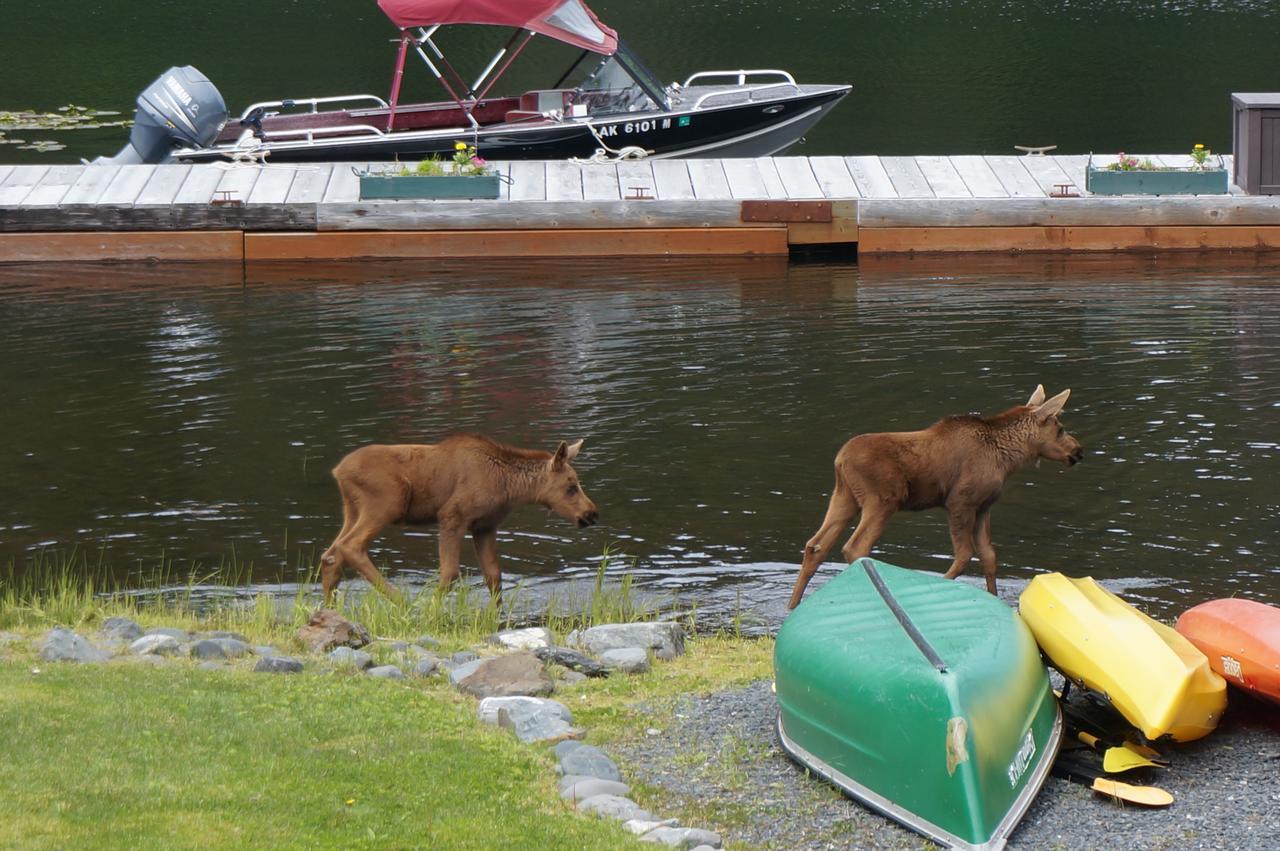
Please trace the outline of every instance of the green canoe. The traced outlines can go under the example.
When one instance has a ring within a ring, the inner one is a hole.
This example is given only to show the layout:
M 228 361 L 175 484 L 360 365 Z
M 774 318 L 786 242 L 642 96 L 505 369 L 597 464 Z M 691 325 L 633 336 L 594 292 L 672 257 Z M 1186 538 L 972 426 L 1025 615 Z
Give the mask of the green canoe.
M 785 621 L 776 639 L 775 666 L 779 738 L 791 757 L 860 801 L 943 845 L 959 848 L 1001 848 L 1048 776 L 1061 736 L 1061 716 L 1033 635 L 1009 606 L 977 587 L 863 558 L 807 598 Z

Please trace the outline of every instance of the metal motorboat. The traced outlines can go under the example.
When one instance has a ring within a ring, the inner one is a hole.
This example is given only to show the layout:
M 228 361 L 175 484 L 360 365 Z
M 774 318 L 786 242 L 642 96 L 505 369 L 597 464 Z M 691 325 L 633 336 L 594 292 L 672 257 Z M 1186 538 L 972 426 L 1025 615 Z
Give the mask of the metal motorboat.
M 800 84 L 787 71 L 771 69 L 696 72 L 680 83 L 663 84 L 581 0 L 378 0 L 378 5 L 398 30 L 396 62 L 388 98 L 370 94 L 269 100 L 249 105 L 240 116 L 217 125 L 208 119 L 225 108 L 214 85 L 191 66 L 168 70 L 138 98 L 139 120 L 146 118 L 143 141 L 134 140 L 113 162 L 202 162 L 253 157 L 273 161 L 383 161 L 451 157 L 459 141 L 477 148 L 488 160 L 675 157 L 744 157 L 774 155 L 793 145 L 850 91 L 849 84 Z M 506 96 L 494 94 L 498 84 L 535 39 L 550 40 L 571 50 L 567 70 L 548 87 Z M 440 49 L 441 30 L 459 25 L 513 29 L 491 60 L 469 83 Z M 448 97 L 442 101 L 405 104 L 400 96 L 407 63 L 414 57 L 420 59 Z M 193 132 L 201 117 L 203 134 Z

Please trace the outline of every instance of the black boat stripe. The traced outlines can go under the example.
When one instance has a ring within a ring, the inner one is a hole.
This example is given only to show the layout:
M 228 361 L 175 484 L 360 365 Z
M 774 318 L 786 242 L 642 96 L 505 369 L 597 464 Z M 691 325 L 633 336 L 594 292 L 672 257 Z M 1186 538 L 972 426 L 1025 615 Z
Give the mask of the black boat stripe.
M 913 623 L 885 585 L 871 559 L 862 557 L 859 562 L 878 592 L 895 616 L 902 627 L 928 661 L 940 672 L 947 672 L 947 666 Z

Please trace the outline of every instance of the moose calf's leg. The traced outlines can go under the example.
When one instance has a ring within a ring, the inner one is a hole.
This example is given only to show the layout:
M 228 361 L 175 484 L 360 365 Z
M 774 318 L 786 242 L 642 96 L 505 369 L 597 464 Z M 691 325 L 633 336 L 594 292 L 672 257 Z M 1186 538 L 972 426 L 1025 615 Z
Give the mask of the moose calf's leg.
M 793 609 L 799 604 L 805 588 L 818 567 L 829 552 L 841 532 L 851 520 L 857 509 L 856 503 L 850 493 L 838 483 L 830 500 L 826 516 L 821 527 L 807 542 L 803 551 L 801 567 L 787 608 Z
M 321 558 L 320 573 L 324 604 L 328 605 L 331 601 L 334 593 L 341 579 L 344 564 L 336 540 Z
M 473 541 L 485 583 L 492 595 L 498 595 L 501 591 L 501 572 L 498 554 L 496 529 L 473 533 Z
M 445 593 L 460 574 L 460 567 L 461 549 L 465 533 L 465 527 L 455 523 L 449 523 L 442 521 L 439 530 L 439 538 L 438 545 L 440 565 L 438 592 Z
M 974 552 L 974 540 L 975 515 L 973 511 L 953 510 L 950 514 L 950 530 L 954 553 L 954 561 L 950 567 L 944 575 L 946 579 L 954 579 L 963 573 Z
M 338 557 L 340 561 L 344 561 L 380 592 L 389 597 L 395 598 L 398 594 L 373 563 L 367 553 L 367 547 L 373 536 L 371 534 L 368 539 L 352 538 L 346 542 L 338 545 Z
M 987 589 L 992 595 L 996 595 L 997 556 L 991 537 L 991 513 L 988 509 L 979 515 L 976 525 L 975 542 L 977 551 L 984 573 Z
M 842 549 L 842 555 L 846 563 L 851 563 L 857 559 L 869 555 L 874 545 L 882 534 L 894 510 L 886 507 L 882 502 L 868 500 L 863 503 L 862 515 L 856 528 Z

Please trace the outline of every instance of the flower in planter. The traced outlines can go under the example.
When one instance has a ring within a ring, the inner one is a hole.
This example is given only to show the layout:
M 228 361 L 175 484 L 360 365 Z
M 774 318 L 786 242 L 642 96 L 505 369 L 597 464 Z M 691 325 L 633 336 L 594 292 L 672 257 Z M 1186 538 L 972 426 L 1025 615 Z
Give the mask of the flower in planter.
M 1123 152 L 1119 152 L 1117 156 L 1117 161 L 1108 166 L 1109 170 L 1116 171 L 1157 170 L 1157 166 L 1149 160 L 1140 160 L 1136 157 L 1128 155 Z
M 476 147 L 459 140 L 455 145 L 455 153 L 452 159 L 455 165 L 455 173 L 460 175 L 473 176 L 480 176 L 490 173 L 486 160 L 479 155 Z
M 1212 151 L 1201 144 L 1198 143 L 1194 145 L 1190 155 L 1194 162 L 1192 168 L 1195 170 L 1207 170 L 1211 168 L 1208 164 L 1208 158 L 1212 155 Z

